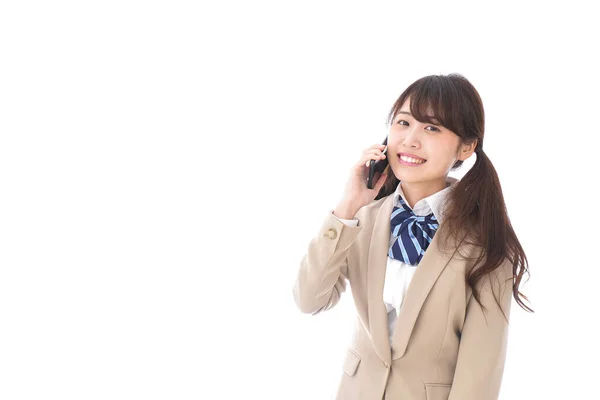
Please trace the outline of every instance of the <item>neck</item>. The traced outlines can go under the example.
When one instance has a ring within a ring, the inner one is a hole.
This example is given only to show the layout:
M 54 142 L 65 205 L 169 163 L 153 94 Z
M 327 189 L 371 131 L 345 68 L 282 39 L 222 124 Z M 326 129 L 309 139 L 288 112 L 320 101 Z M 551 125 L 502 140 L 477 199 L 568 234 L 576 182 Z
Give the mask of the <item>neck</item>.
M 415 204 L 419 201 L 447 187 L 446 179 L 445 177 L 438 180 L 423 182 L 408 182 L 402 181 L 400 182 L 403 193 L 408 204 L 412 208 L 414 208 Z

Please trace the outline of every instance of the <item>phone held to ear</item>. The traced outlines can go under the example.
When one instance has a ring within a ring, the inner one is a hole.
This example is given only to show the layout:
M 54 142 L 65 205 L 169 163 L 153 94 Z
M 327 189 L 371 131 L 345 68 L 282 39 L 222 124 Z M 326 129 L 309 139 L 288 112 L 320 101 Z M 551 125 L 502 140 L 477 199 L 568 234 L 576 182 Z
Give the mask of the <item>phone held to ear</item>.
M 387 155 L 387 135 L 385 139 L 381 144 L 386 146 L 383 151 L 383 154 L 386 155 L 386 159 L 376 160 L 371 160 L 369 166 L 369 171 L 368 175 L 367 186 L 369 189 L 373 189 L 374 185 L 374 176 L 376 172 L 382 173 L 387 166 L 389 161 Z

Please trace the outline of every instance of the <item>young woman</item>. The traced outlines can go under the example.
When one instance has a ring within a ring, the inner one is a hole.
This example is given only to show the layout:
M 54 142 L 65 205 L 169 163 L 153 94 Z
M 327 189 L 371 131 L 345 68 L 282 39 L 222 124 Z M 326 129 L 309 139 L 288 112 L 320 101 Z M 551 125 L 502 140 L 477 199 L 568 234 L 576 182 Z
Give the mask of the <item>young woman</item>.
M 490 400 L 498 398 L 504 367 L 512 295 L 521 307 L 533 313 L 519 297 L 527 298 L 518 289 L 524 273 L 528 272 L 527 259 L 508 218 L 500 184 L 495 169 L 483 150 L 484 128 L 484 110 L 479 94 L 469 81 L 459 74 L 425 76 L 411 84 L 396 101 L 388 117 L 389 132 L 386 155 L 383 145 L 376 144 L 366 149 L 352 170 L 342 200 L 325 218 L 318 233 L 311 241 L 301 263 L 293 290 L 295 302 L 302 312 L 315 315 L 336 306 L 349 281 L 357 312 L 355 330 L 344 361 L 336 398 L 346 400 L 400 399 L 405 400 Z M 385 159 L 390 162 L 382 174 L 376 174 L 374 189 L 367 189 L 366 178 L 370 161 Z M 475 152 L 475 164 L 460 181 L 448 176 L 449 171 L 459 168 Z

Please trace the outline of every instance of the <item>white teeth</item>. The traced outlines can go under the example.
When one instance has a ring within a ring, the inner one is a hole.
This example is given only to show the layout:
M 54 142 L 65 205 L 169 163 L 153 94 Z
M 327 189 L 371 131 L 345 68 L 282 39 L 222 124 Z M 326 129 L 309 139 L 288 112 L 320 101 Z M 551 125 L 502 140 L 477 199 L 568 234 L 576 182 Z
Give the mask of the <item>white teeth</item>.
M 401 160 L 412 163 L 419 164 L 423 163 L 425 161 L 421 160 L 418 160 L 411 157 L 409 157 L 401 155 L 401 157 L 400 155 Z

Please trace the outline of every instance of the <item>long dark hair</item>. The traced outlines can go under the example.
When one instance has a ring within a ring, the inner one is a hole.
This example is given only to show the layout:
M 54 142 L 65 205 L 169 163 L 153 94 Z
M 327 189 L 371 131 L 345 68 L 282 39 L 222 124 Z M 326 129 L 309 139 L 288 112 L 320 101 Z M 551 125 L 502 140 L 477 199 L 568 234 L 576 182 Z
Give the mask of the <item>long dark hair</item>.
M 472 289 L 473 295 L 483 309 L 476 286 L 479 280 L 497 268 L 507 259 L 512 263 L 513 269 L 512 293 L 517 303 L 528 312 L 535 312 L 523 303 L 520 296 L 528 300 L 518 289 L 525 271 L 529 275 L 528 262 L 523 249 L 510 223 L 497 173 L 492 163 L 483 150 L 484 128 L 484 108 L 479 94 L 472 84 L 462 75 L 454 73 L 447 75 L 430 75 L 417 80 L 408 87 L 395 102 L 386 120 L 388 127 L 404 103 L 410 96 L 410 110 L 415 119 L 423 123 L 440 124 L 458 135 L 462 144 L 471 144 L 477 139 L 475 151 L 476 160 L 473 166 L 449 193 L 444 208 L 444 217 L 438 231 L 444 243 L 451 236 L 459 247 L 464 243 L 481 249 L 473 264 L 481 266 L 467 274 L 465 280 Z M 382 198 L 394 193 L 399 183 L 389 165 L 383 173 L 388 175 L 386 181 L 375 200 Z M 458 159 L 451 169 L 456 171 L 464 162 Z M 427 118 L 430 109 L 437 121 Z M 496 297 L 496 304 L 501 305 Z

